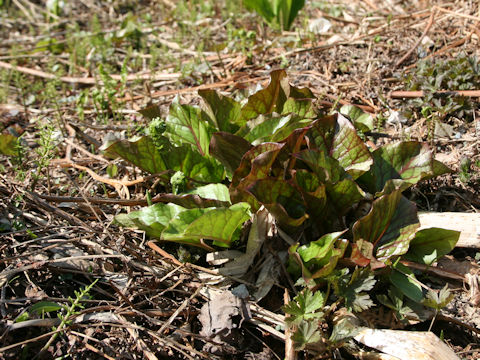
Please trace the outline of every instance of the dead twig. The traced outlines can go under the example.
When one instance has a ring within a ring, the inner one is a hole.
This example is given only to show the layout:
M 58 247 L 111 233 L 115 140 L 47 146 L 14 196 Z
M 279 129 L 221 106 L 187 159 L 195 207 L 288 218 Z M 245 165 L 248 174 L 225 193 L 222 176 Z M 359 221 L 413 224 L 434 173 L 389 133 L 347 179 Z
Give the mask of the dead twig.
M 475 97 L 480 97 L 480 90 L 440 90 L 433 93 L 434 96 L 454 96 Z M 393 91 L 389 94 L 391 98 L 419 98 L 425 96 L 425 91 Z
M 422 34 L 417 40 L 414 45 L 402 58 L 398 60 L 394 67 L 396 67 L 400 66 L 413 52 L 418 46 L 426 35 L 434 23 L 435 11 L 432 11 L 432 12 L 429 19 L 427 24 Z
M 63 82 L 74 84 L 94 85 L 95 84 L 104 85 L 101 80 L 94 77 L 77 77 L 63 76 L 59 77 L 53 74 L 42 71 L 20 66 L 13 65 L 2 61 L 0 61 L 0 67 L 3 68 L 20 72 L 42 78 L 50 80 L 58 79 Z M 156 73 L 153 75 L 149 73 L 139 73 L 135 74 L 126 75 L 126 81 L 129 82 L 139 80 L 147 80 L 154 81 L 178 79 L 181 75 L 181 73 Z M 122 80 L 122 75 L 112 74 L 111 77 L 115 80 Z

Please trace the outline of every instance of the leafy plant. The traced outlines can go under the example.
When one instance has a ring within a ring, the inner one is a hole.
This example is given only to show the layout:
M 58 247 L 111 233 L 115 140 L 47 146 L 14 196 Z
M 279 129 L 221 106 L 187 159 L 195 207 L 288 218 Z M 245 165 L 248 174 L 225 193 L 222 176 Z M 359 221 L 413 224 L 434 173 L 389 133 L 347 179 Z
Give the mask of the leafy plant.
M 317 342 L 323 337 L 318 329 L 318 322 L 324 318 L 323 308 L 326 302 L 326 296 L 321 292 L 317 290 L 314 294 L 307 288 L 296 296 L 293 300 L 283 307 L 284 312 L 289 315 L 286 319 L 287 324 L 297 326 L 297 331 L 293 334 L 293 339 L 296 345 L 296 350 L 302 350 L 306 346 Z
M 58 317 L 62 320 L 58 327 L 56 327 L 56 330 L 61 330 L 65 328 L 71 321 L 70 316 L 77 314 L 77 309 L 83 309 L 82 300 L 89 297 L 89 293 L 98 280 L 98 279 L 79 291 L 75 291 L 75 300 L 69 297 L 70 305 L 63 307 L 65 314 L 58 313 Z M 45 351 L 55 340 L 58 336 L 59 332 L 54 333 L 43 347 L 41 351 Z M 54 309 L 55 303 L 51 303 L 49 307 L 48 304 L 42 304 L 42 309 L 50 310 Z
M 447 93 L 443 96 L 435 95 L 435 91 L 442 90 L 452 91 L 477 89 L 480 85 L 480 63 L 476 57 L 469 57 L 465 55 L 461 55 L 454 59 L 431 61 L 427 60 L 419 62 L 415 71 L 404 77 L 404 80 L 409 90 L 423 90 L 425 94 L 423 98 L 415 99 L 409 102 L 409 106 L 413 105 L 421 110 L 422 115 L 433 122 L 444 120 L 450 116 L 454 116 L 465 119 L 471 118 L 472 102 L 468 98 Z
M 392 287 L 388 298 L 377 299 L 406 316 L 409 312 L 403 300 L 421 304 L 425 298 L 422 284 L 402 261 L 407 260 L 430 264 L 454 248 L 459 233 L 435 228 L 417 231 L 420 225 L 415 204 L 401 194 L 418 182 L 451 171 L 435 159 L 427 145 L 411 141 L 388 144 L 372 151 L 357 132 L 372 130 L 374 122 L 370 116 L 355 108 L 343 107 L 342 114 L 322 115 L 313 107 L 315 98 L 310 90 L 291 86 L 283 69 L 271 73 L 270 85 L 249 97 L 243 104 L 210 90 L 199 92 L 205 103 L 203 108 L 180 104 L 178 98 L 173 102 L 166 120 L 162 119 L 159 108 L 155 106 L 143 110 L 141 114 L 150 119 L 149 134 L 136 139 L 116 141 L 103 147 L 107 155 L 121 157 L 148 172 L 158 174 L 164 190 L 162 203 L 115 217 L 118 224 L 141 229 L 154 238 L 198 246 L 211 251 L 217 246 L 228 247 L 235 243 L 243 222 L 263 206 L 275 217 L 278 226 L 293 237 L 303 239 L 289 248 L 288 270 L 295 276 L 302 279 L 307 288 L 283 309 L 290 315 L 288 321 L 298 327 L 295 337 L 300 349 L 322 337 L 315 322 L 324 318 L 326 302 L 332 290 L 337 305 L 341 304 L 350 311 L 360 312 L 376 305 L 369 294 L 379 281 Z M 317 290 L 327 285 L 326 293 Z M 345 264 L 355 267 L 352 272 Z
M 303 8 L 306 1 L 302 0 L 243 0 L 246 7 L 255 11 L 263 17 L 266 22 L 273 26 L 278 27 L 284 30 L 289 30 L 293 22 L 299 11 Z

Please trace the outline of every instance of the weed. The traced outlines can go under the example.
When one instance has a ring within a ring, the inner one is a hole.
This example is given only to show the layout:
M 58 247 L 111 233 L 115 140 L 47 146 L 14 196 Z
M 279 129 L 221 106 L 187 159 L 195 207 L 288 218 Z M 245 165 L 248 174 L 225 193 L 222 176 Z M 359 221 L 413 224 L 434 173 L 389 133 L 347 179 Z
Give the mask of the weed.
M 439 121 L 444 121 L 453 116 L 463 119 L 472 120 L 472 101 L 465 97 L 448 94 L 443 96 L 435 94 L 435 91 L 442 90 L 450 90 L 448 91 L 477 89 L 480 85 L 480 63 L 476 57 L 469 57 L 464 54 L 455 59 L 447 60 L 439 60 L 433 61 L 425 60 L 418 63 L 416 71 L 404 77 L 403 80 L 409 90 L 423 90 L 426 95 L 422 98 L 411 100 L 408 105 L 418 108 L 425 118 L 429 118 L 432 122 Z
M 37 183 L 42 177 L 44 172 L 46 171 L 47 182 L 50 187 L 50 177 L 48 169 L 50 162 L 56 154 L 56 148 L 58 141 L 58 137 L 62 136 L 52 123 L 48 123 L 39 128 L 39 138 L 37 141 L 38 146 L 35 150 L 37 156 L 34 162 L 36 168 L 33 174 L 33 178 L 32 189 L 34 189 Z
M 97 279 L 83 289 L 79 291 L 75 291 L 75 300 L 69 297 L 70 305 L 68 306 L 63 306 L 64 315 L 59 311 L 58 316 L 61 320 L 61 322 L 55 330 L 63 330 L 66 326 L 70 324 L 71 320 L 69 318 L 73 315 L 78 314 L 77 310 L 84 308 L 81 302 L 86 298 L 90 298 L 89 292 L 97 282 L 99 280 Z M 54 333 L 43 347 L 41 351 L 42 352 L 46 351 L 51 344 L 55 341 L 59 334 L 59 332 Z

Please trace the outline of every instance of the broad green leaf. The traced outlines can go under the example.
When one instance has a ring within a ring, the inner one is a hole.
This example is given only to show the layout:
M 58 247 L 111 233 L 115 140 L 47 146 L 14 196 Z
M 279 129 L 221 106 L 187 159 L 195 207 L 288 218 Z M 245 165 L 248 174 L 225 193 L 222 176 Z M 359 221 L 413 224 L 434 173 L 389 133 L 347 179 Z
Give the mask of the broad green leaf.
M 451 251 L 455 246 L 460 236 L 460 232 L 452 230 L 437 228 L 427 228 L 416 232 L 415 236 L 410 243 L 410 248 L 404 257 L 409 260 L 430 265 L 437 260 Z
M 118 156 L 143 170 L 152 174 L 159 174 L 169 169 L 168 166 L 164 160 L 160 151 L 158 151 L 154 143 L 150 137 L 145 136 L 140 138 L 131 140 L 119 140 L 112 143 L 107 147 L 103 149 L 107 156 L 116 157 Z
M 412 300 L 419 303 L 423 300 L 424 296 L 423 295 L 422 289 L 412 270 L 407 267 L 399 262 L 397 262 L 393 267 L 392 271 L 390 275 L 390 281 L 406 296 Z
M 337 214 L 341 216 L 345 215 L 351 208 L 355 204 L 364 198 L 365 194 L 363 190 L 352 180 L 348 179 L 344 179 L 334 184 L 326 184 L 326 190 L 328 198 L 328 203 L 330 208 L 334 209 Z
M 316 174 L 320 182 L 324 183 L 326 182 L 331 183 L 335 183 L 346 177 L 347 175 L 344 169 L 339 164 L 338 160 L 326 155 L 324 151 L 310 150 L 304 150 L 294 155 L 294 156 L 301 160 L 309 166 L 312 171 Z
M 161 237 L 163 231 L 174 217 L 176 215 L 187 209 L 180 206 L 172 204 L 157 203 L 157 204 L 151 206 L 145 207 L 140 210 L 131 212 L 127 214 L 120 214 L 115 216 L 115 221 L 124 227 L 133 228 L 137 228 L 146 232 L 150 237 L 159 238 Z
M 227 208 L 205 209 L 190 209 L 177 214 L 170 222 L 162 233 L 161 238 L 163 240 L 189 243 L 199 241 L 202 239 L 207 239 L 214 240 L 218 245 L 229 246 L 233 240 L 233 236 L 236 231 L 244 222 L 250 218 L 250 206 L 245 203 L 238 203 Z
M 223 184 L 207 184 L 209 185 L 202 186 L 188 192 L 188 194 L 195 194 L 205 199 L 212 199 L 221 201 L 226 202 L 230 202 L 229 190 L 227 186 Z
M 301 270 L 301 273 L 304 279 L 310 279 L 325 278 L 333 272 L 339 260 L 343 256 L 348 245 L 348 240 L 338 238 L 346 231 L 334 233 L 326 234 L 318 240 L 307 245 L 299 247 L 298 243 L 289 248 L 290 259 L 289 260 L 289 271 L 296 273 Z
M 154 174 L 159 174 L 165 172 L 172 173 L 176 171 L 182 171 L 186 177 L 190 178 L 196 181 L 207 182 L 220 182 L 225 176 L 223 167 L 213 159 L 204 157 L 187 145 L 180 147 L 175 147 L 171 146 L 167 143 L 164 148 L 158 150 L 150 136 L 145 136 L 132 141 L 122 140 L 114 142 L 104 149 L 107 155 L 120 157 L 147 172 Z
M 208 239 L 213 240 L 218 244 L 224 246 L 229 246 L 233 238 L 236 231 L 244 222 L 250 218 L 250 208 L 248 204 L 240 203 L 228 207 L 220 208 L 200 208 L 186 209 L 177 205 L 159 203 L 128 214 L 120 214 L 115 217 L 115 221 L 123 226 L 143 230 L 151 237 L 167 241 L 173 241 L 187 244 L 201 246 L 201 239 Z
M 274 112 L 281 113 L 283 105 L 288 97 L 290 85 L 288 83 L 286 72 L 283 70 L 275 70 L 270 73 L 270 82 L 268 86 L 249 97 L 247 104 L 243 106 L 241 113 L 241 121 L 247 121 L 256 117 Z
M 225 168 L 212 157 L 204 157 L 196 151 L 194 151 L 190 146 L 186 145 L 181 147 L 171 147 L 167 150 L 163 151 L 162 155 L 168 165 L 169 169 L 176 171 L 182 171 L 185 175 L 187 177 L 196 181 L 206 183 L 217 183 L 221 181 L 225 178 Z
M 300 187 L 300 189 L 306 192 L 311 193 L 315 192 L 321 184 L 320 180 L 316 175 L 311 172 L 304 169 L 296 170 L 294 174 L 295 184 Z
M 247 8 L 254 10 L 259 14 L 272 26 L 279 27 L 284 30 L 289 30 L 295 18 L 304 5 L 305 0 L 243 0 L 244 3 Z
M 373 130 L 375 126 L 374 119 L 372 115 L 365 112 L 361 109 L 353 105 L 343 105 L 339 111 L 342 114 L 349 117 L 349 118 L 357 129 L 362 132 L 367 132 Z
M 169 113 L 167 117 L 165 134 L 177 147 L 186 144 L 190 144 L 203 156 L 208 156 L 209 150 L 210 139 L 215 129 L 209 122 L 210 119 L 207 114 L 197 107 L 179 104 L 178 98 L 175 98 L 170 107 Z
M 253 182 L 246 190 L 255 196 L 255 198 L 269 210 L 275 217 L 281 226 L 292 227 L 300 226 L 308 217 L 305 212 L 305 205 L 300 193 L 290 184 L 286 180 L 266 178 Z
M 259 115 L 258 117 L 250 120 L 234 135 L 240 136 L 250 142 L 254 145 L 258 145 L 259 143 L 266 142 L 270 141 L 273 135 L 274 134 L 287 124 L 288 124 L 291 119 L 291 115 L 285 116 L 267 116 Z
M 272 0 L 243 0 L 244 5 L 248 8 L 255 11 L 263 17 L 268 23 L 272 22 L 275 16 L 275 14 L 272 5 Z
M 240 165 L 241 160 L 243 156 L 252 146 L 249 142 L 238 136 L 224 132 L 214 132 L 210 142 L 210 154 L 223 164 L 230 173 L 233 173 Z
M 283 30 L 289 30 L 295 19 L 298 13 L 303 7 L 305 3 L 305 0 L 276 0 L 277 8 L 276 14 L 281 26 Z
M 17 149 L 18 143 L 18 138 L 13 135 L 9 134 L 0 134 L 0 154 L 1 154 L 9 156 L 13 156 L 17 155 L 18 151 Z
M 329 252 L 333 248 L 335 243 L 340 236 L 346 232 L 344 231 L 338 232 L 327 234 L 323 236 L 319 239 L 311 242 L 307 245 L 303 245 L 298 248 L 297 251 L 300 255 L 303 261 L 307 262 L 313 259 L 323 259 Z
M 280 142 L 287 138 L 291 133 L 297 129 L 306 127 L 311 124 L 313 120 L 309 118 L 304 118 L 293 115 L 290 119 L 284 126 L 280 128 L 273 134 L 271 136 L 269 141 Z
M 157 194 L 151 201 L 155 202 L 172 203 L 188 209 L 195 208 L 222 207 L 227 207 L 231 205 L 228 187 L 222 184 L 207 184 L 209 185 L 202 186 L 190 191 L 185 194 L 176 195 L 168 193 Z
M 335 114 L 337 115 L 324 117 L 314 122 L 307 135 L 319 150 L 324 152 L 338 161 L 341 166 L 355 179 L 370 169 L 371 164 L 373 162 L 369 151 L 365 144 L 357 134 L 353 125 L 341 114 Z
M 366 241 L 374 245 L 374 257 L 381 261 L 385 261 L 393 256 L 405 254 L 408 249 L 410 241 L 414 237 L 416 229 L 420 226 L 418 218 L 415 204 L 411 202 L 401 195 L 401 191 L 395 191 L 388 195 L 384 195 L 373 202 L 371 211 L 365 216 L 357 221 L 353 227 L 354 242 L 362 241 Z M 363 253 L 367 257 L 371 255 Z
M 401 179 L 408 187 L 427 177 L 435 175 L 445 169 L 437 162 L 434 166 L 434 161 L 432 153 L 426 144 L 413 141 L 401 142 L 388 144 L 376 150 L 372 154 L 374 164 L 369 172 L 359 180 L 368 186 L 372 193 L 382 191 L 389 180 L 396 179 Z M 405 185 L 401 187 L 405 190 Z
M 214 199 L 209 198 L 205 198 L 193 193 L 179 195 L 175 195 L 170 193 L 162 193 L 156 195 L 152 200 L 152 202 L 172 203 L 188 209 L 195 208 L 223 207 L 231 205 L 230 201 L 225 201 Z M 211 184 L 214 185 L 220 185 L 218 184 Z
M 294 114 L 303 119 L 313 119 L 316 115 L 313 105 L 313 99 L 309 98 L 303 99 L 299 99 L 291 97 L 286 100 L 284 104 L 283 103 L 282 115 L 289 114 Z
M 204 100 L 208 107 L 209 112 L 213 118 L 218 130 L 233 133 L 237 131 L 239 127 L 245 124 L 240 120 L 241 108 L 241 104 L 231 98 L 224 96 L 213 90 L 200 90 L 199 94 Z

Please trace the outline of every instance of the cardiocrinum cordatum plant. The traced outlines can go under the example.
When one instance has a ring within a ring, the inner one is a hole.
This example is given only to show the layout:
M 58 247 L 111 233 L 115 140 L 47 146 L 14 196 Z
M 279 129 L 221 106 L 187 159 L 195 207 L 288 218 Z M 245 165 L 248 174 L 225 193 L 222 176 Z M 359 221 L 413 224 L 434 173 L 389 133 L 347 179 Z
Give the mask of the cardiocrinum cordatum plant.
M 118 224 L 143 230 L 152 238 L 197 246 L 210 251 L 224 247 L 238 247 L 242 226 L 262 205 L 274 216 L 277 226 L 293 238 L 302 240 L 289 247 L 288 271 L 297 279 L 301 279 L 305 289 L 283 310 L 290 315 L 287 319 L 298 327 L 294 339 L 300 349 L 325 337 L 316 324 L 326 316 L 323 310 L 332 297 L 349 311 L 360 312 L 379 303 L 395 311 L 399 320 L 415 316 L 418 306 L 431 304 L 432 295 L 426 292 L 414 273 L 405 264 L 407 260 L 429 265 L 453 249 L 459 237 L 459 232 L 436 228 L 418 230 L 420 226 L 416 205 L 401 193 L 420 181 L 449 172 L 447 167 L 435 159 L 427 145 L 413 141 L 391 143 L 375 149 L 369 148 L 362 138 L 375 126 L 371 116 L 352 106 L 345 106 L 333 115 L 324 115 L 315 108 L 315 97 L 309 89 L 290 86 L 284 70 L 272 71 L 269 85 L 240 102 L 211 90 L 198 92 L 205 102 L 203 108 L 180 104 L 178 98 L 171 104 L 168 116 L 163 120 L 157 106 L 144 109 L 141 114 L 150 119 L 149 134 L 135 139 L 116 141 L 105 147 L 106 154 L 123 158 L 143 170 L 159 176 L 164 192 L 156 195 L 159 203 L 115 217 Z M 375 286 L 385 291 L 374 299 L 369 295 Z M 329 341 L 340 342 L 343 338 L 334 329 Z

